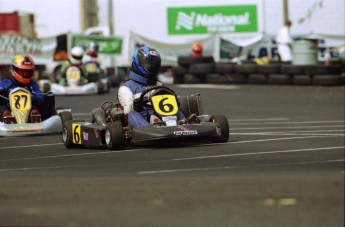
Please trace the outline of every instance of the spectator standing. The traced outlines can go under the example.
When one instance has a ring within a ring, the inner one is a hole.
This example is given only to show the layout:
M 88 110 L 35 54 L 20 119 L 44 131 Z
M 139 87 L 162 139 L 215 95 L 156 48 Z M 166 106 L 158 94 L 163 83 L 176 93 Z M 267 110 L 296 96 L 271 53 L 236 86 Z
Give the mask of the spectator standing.
M 286 21 L 284 26 L 279 30 L 278 35 L 277 35 L 275 40 L 278 46 L 278 51 L 281 63 L 289 63 L 293 60 L 292 59 L 291 45 L 293 41 L 291 36 L 290 33 L 290 29 L 292 25 L 292 23 L 289 19 L 288 21 Z

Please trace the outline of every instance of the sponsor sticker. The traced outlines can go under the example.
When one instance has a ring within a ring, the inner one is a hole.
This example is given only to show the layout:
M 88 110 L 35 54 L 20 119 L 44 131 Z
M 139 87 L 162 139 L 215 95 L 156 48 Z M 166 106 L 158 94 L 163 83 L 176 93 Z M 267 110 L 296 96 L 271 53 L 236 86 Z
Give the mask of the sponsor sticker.
M 182 130 L 180 131 L 176 131 L 172 132 L 175 133 L 173 134 L 178 136 L 183 135 L 197 135 L 198 133 L 198 131 L 196 130 L 191 130 L 187 128 L 184 126 L 178 126 L 177 128 Z
M 83 132 L 83 138 L 86 142 L 88 139 L 88 133 Z

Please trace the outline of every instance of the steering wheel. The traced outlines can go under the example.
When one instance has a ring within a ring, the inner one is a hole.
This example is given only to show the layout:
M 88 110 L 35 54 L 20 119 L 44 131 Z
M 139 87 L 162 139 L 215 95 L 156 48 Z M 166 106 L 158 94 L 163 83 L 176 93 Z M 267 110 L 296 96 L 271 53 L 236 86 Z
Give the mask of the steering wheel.
M 154 90 L 157 90 L 161 88 L 169 91 L 174 95 L 177 97 L 176 93 L 174 91 L 167 87 L 163 86 L 156 86 L 151 88 L 150 88 L 141 93 L 140 98 L 139 96 L 139 101 L 143 103 L 143 106 L 150 108 L 153 108 L 152 103 L 150 101 L 150 97 L 149 95 L 147 99 L 144 99 L 144 97 L 150 92 Z

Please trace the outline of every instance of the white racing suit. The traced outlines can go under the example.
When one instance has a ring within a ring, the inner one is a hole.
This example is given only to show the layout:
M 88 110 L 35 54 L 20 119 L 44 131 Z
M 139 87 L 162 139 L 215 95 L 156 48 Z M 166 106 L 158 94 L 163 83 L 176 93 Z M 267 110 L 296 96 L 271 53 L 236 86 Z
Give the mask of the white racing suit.
M 123 106 L 125 114 L 128 114 L 128 122 L 131 128 L 142 126 L 146 126 L 151 125 L 149 121 L 150 116 L 154 114 L 154 110 L 144 107 L 144 110 L 140 112 L 135 111 L 133 108 L 133 103 L 134 99 L 139 98 L 142 92 L 148 89 L 147 83 L 147 79 L 131 71 L 129 77 L 130 79 L 122 83 L 119 89 L 118 94 L 118 99 L 121 105 Z M 177 120 L 184 120 L 186 119 L 184 115 L 180 109 L 177 115 Z

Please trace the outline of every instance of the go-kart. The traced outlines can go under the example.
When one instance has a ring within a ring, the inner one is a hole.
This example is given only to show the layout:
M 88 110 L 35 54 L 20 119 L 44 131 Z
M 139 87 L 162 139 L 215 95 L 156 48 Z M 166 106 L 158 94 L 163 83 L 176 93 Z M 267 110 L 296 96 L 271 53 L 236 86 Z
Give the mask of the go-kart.
M 93 122 L 85 122 L 76 120 L 66 121 L 63 126 L 62 135 L 63 142 L 66 148 L 87 147 L 96 147 L 105 146 L 111 150 L 120 150 L 129 145 L 134 144 L 147 144 L 149 145 L 158 143 L 165 144 L 177 144 L 185 142 L 199 142 L 210 141 L 218 143 L 224 143 L 228 141 L 229 135 L 229 127 L 227 119 L 224 115 L 212 115 L 202 114 L 201 105 L 199 97 L 194 95 L 181 97 L 178 97 L 174 91 L 164 86 L 158 86 L 147 90 L 141 94 L 139 99 L 146 108 L 152 108 L 157 116 L 162 120 L 149 126 L 137 127 L 132 129 L 124 119 L 108 122 L 97 121 L 97 118 L 104 119 L 104 116 L 93 116 Z M 179 102 L 181 109 L 185 115 L 193 114 L 197 116 L 195 122 L 182 121 L 178 121 L 176 116 L 179 108 Z
M 12 116 L 2 118 L 11 118 L 13 119 L 6 119 L 11 121 L 11 123 L 5 123 L 5 119 L 4 121 L 0 121 L 0 136 L 15 136 L 38 135 L 46 134 L 61 133 L 62 129 L 63 123 L 68 120 L 72 120 L 72 115 L 70 109 L 55 109 L 55 99 L 53 94 L 51 93 L 44 94 L 44 99 L 43 106 L 41 114 L 41 122 L 31 123 L 30 117 L 30 112 L 32 108 L 32 99 L 31 94 L 26 88 L 17 87 L 11 91 L 7 97 L 0 95 L 0 107 L 1 111 L 8 107 L 4 103 L 5 99 L 9 101 Z
M 96 94 L 100 94 L 109 92 L 110 88 L 109 84 L 107 79 L 89 80 L 86 83 L 81 81 L 81 73 L 79 68 L 75 66 L 69 66 L 66 72 L 66 79 L 67 83 L 66 86 L 60 84 L 46 79 L 39 80 L 40 87 L 43 92 L 51 91 L 56 95 L 81 95 Z M 92 64 L 85 68 L 92 70 Z

